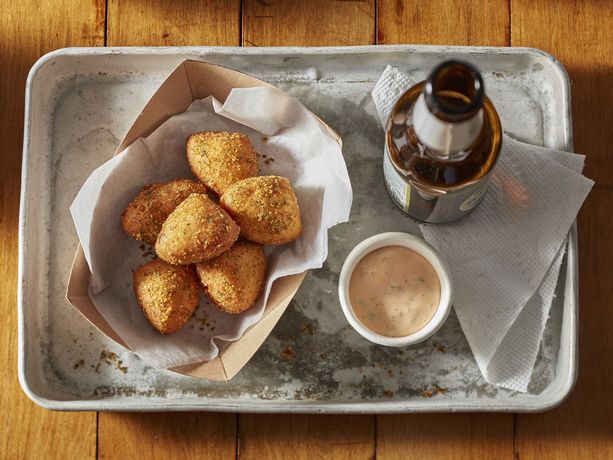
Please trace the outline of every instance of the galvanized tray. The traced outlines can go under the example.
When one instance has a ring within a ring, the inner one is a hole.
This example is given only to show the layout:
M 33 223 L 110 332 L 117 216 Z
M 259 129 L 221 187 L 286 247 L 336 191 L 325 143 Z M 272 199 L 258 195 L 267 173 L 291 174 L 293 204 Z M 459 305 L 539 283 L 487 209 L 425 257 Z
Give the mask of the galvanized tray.
M 418 227 L 395 207 L 384 190 L 381 162 L 383 135 L 369 92 L 388 63 L 420 79 L 439 61 L 455 56 L 472 61 L 484 72 L 487 91 L 499 110 L 505 130 L 521 140 L 556 148 L 572 150 L 568 77 L 559 63 L 547 53 L 532 49 L 403 46 L 339 48 L 116 48 L 59 50 L 42 57 L 33 67 L 27 81 L 19 258 L 19 378 L 25 392 L 42 407 L 69 410 L 202 410 L 256 412 L 321 412 L 538 411 L 554 407 L 569 393 L 575 380 L 577 365 L 577 246 L 574 228 L 534 375 L 527 395 L 485 384 L 454 314 L 437 334 L 425 343 L 405 349 L 391 349 L 369 344 L 346 324 L 337 297 L 336 283 L 343 260 L 357 242 L 382 230 L 419 233 Z M 275 84 L 301 100 L 344 138 L 344 152 L 354 189 L 354 202 L 350 222 L 334 228 L 330 235 L 328 261 L 322 269 L 310 272 L 280 323 L 246 367 L 229 383 L 202 381 L 151 368 L 134 355 L 111 342 L 91 326 L 65 300 L 66 283 L 77 239 L 67 208 L 89 172 L 108 158 L 149 97 L 172 69 L 185 58 L 200 59 L 243 71 Z

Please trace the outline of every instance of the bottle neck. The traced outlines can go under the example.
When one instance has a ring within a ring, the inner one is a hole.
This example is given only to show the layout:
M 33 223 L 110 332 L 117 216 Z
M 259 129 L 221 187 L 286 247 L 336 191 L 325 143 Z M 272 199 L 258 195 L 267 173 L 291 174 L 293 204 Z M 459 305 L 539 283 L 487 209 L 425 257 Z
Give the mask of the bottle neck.
M 413 109 L 412 119 L 414 132 L 421 143 L 428 148 L 427 154 L 436 160 L 445 161 L 460 161 L 470 154 L 468 149 L 479 135 L 483 124 L 483 109 L 479 109 L 472 118 L 457 122 L 450 122 L 444 121 L 434 115 L 427 106 L 423 92 L 418 98 Z

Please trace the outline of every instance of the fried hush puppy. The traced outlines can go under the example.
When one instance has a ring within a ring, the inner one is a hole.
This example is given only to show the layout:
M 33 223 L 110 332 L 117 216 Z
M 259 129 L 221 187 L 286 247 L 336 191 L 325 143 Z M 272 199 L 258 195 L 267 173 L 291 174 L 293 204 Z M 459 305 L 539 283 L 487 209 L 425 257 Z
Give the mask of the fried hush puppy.
M 160 259 L 155 259 L 135 270 L 133 274 L 133 285 L 136 298 L 139 306 L 152 326 L 162 334 L 170 334 L 181 328 L 189 319 L 198 306 L 199 300 L 199 289 L 197 277 L 193 267 L 172 265 L 165 262 Z
M 220 204 L 240 226 L 242 236 L 251 241 L 267 245 L 278 245 L 290 242 L 298 238 L 302 230 L 300 212 L 297 199 L 289 182 L 285 177 L 273 176 L 260 176 L 243 180 L 228 188 L 220 199 Z
M 211 300 L 220 310 L 233 314 L 238 314 L 250 308 L 262 293 L 267 272 L 267 264 L 262 245 L 242 240 L 234 244 L 230 249 L 219 256 L 204 262 L 196 264 L 197 273 L 205 291 Z
M 180 265 L 200 262 L 217 256 L 230 248 L 237 239 L 240 231 L 239 227 L 221 207 L 202 194 L 192 194 L 175 208 L 163 224 L 155 245 L 156 254 L 163 260 L 169 263 Z
M 174 180 L 167 183 L 146 185 L 125 209 L 121 217 L 121 225 L 125 232 L 136 239 L 154 245 L 164 222 L 171 212 L 192 193 L 206 193 L 206 188 L 203 184 L 190 180 Z
M 196 177 L 219 195 L 223 194 L 228 187 L 240 180 L 258 175 L 258 167 L 256 154 L 248 137 L 244 134 L 223 132 L 202 132 L 191 135 L 187 140 L 186 147 L 188 162 L 193 173 Z

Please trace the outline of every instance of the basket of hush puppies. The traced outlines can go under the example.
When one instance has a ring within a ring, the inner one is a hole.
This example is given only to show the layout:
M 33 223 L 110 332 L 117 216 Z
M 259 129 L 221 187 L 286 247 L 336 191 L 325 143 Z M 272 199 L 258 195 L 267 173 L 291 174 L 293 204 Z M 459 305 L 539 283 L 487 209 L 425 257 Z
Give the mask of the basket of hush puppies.
M 208 379 L 228 380 L 245 365 L 275 325 L 296 292 L 307 270 L 320 268 L 327 255 L 327 229 L 348 219 L 351 202 L 351 188 L 341 151 L 340 139 L 330 128 L 295 99 L 260 80 L 232 70 L 197 61 L 184 61 L 165 81 L 140 114 L 113 157 L 90 173 L 70 208 L 80 241 L 69 281 L 67 297 L 72 304 L 103 333 L 135 353 L 150 366 Z M 151 260 L 143 260 L 143 245 L 148 245 L 146 254 Z M 215 327 L 202 328 L 203 321 Z
M 201 132 L 188 137 L 186 152 L 188 162 L 198 182 L 187 179 L 146 185 L 122 214 L 122 227 L 127 234 L 154 247 L 157 258 L 135 270 L 133 279 L 135 296 L 140 307 L 153 327 L 163 334 L 173 333 L 186 324 L 199 304 L 198 292 L 200 283 L 211 301 L 221 310 L 233 314 L 241 313 L 251 307 L 262 292 L 267 271 L 267 265 L 263 245 L 278 245 L 292 242 L 300 235 L 302 228 L 298 201 L 288 180 L 279 176 L 257 176 L 258 170 L 256 154 L 247 136 L 239 133 L 215 132 Z M 208 195 L 209 190 L 217 195 L 211 199 Z

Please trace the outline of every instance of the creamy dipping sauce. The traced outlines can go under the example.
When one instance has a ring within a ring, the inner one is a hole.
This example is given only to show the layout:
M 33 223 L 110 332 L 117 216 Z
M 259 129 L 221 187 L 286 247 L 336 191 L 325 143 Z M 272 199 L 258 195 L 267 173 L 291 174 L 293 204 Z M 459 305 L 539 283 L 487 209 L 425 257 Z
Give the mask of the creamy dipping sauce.
M 419 331 L 432 319 L 439 305 L 441 292 L 440 281 L 432 265 L 422 256 L 413 250 L 400 246 L 388 246 L 373 251 L 362 258 L 353 270 L 349 284 L 349 299 L 355 314 L 362 324 L 373 332 L 390 337 L 402 337 Z

